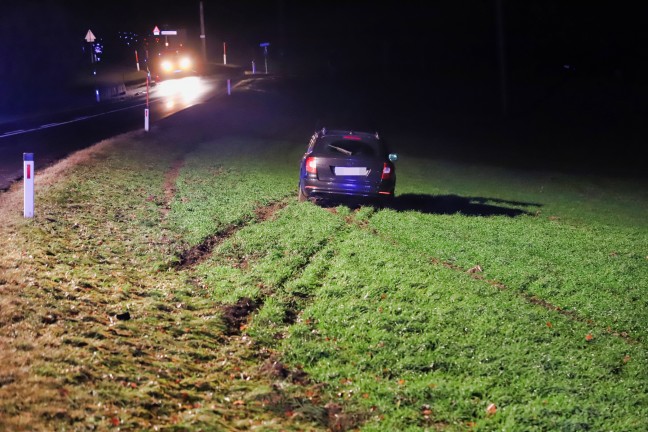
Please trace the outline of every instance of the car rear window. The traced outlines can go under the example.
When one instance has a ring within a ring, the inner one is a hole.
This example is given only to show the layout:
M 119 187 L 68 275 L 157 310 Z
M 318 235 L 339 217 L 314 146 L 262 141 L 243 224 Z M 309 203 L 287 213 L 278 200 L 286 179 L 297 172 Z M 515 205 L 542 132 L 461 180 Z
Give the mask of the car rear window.
M 378 155 L 380 151 L 380 142 L 367 142 L 359 140 L 352 140 L 344 139 L 342 140 L 322 140 L 317 143 L 314 150 L 319 153 L 331 155 L 362 156 L 366 156 L 373 157 Z

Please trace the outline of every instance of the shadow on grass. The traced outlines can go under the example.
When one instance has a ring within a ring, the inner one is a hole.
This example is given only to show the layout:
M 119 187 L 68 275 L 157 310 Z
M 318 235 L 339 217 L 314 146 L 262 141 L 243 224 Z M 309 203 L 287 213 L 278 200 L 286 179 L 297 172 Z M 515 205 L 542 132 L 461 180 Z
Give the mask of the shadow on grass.
M 543 204 L 535 203 L 503 200 L 494 198 L 476 197 L 465 197 L 453 195 L 402 194 L 395 197 L 390 201 L 385 201 L 380 204 L 351 200 L 329 201 L 322 201 L 317 203 L 323 207 L 333 207 L 339 205 L 344 205 L 354 210 L 363 205 L 372 205 L 377 208 L 390 209 L 397 211 L 415 211 L 426 214 L 462 214 L 468 216 L 480 216 L 484 217 L 495 216 L 503 216 L 514 217 L 524 215 L 534 215 L 535 211 L 524 210 L 518 207 L 541 207 Z
M 511 207 L 540 207 L 542 204 L 502 200 L 493 198 L 477 197 L 465 197 L 452 195 L 402 194 L 394 198 L 393 202 L 389 203 L 382 207 L 393 209 L 397 211 L 416 211 L 428 214 L 456 214 L 458 213 L 469 216 L 506 216 L 513 217 L 523 215 L 529 215 L 534 213 L 527 210 Z

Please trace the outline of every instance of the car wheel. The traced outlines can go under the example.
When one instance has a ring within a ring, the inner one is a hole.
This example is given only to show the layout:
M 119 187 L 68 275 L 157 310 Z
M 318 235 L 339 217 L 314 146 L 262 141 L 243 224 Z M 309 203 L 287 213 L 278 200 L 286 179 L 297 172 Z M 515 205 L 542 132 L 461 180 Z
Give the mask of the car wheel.
M 301 202 L 307 201 L 307 197 L 304 193 L 300 184 L 298 187 L 298 201 Z

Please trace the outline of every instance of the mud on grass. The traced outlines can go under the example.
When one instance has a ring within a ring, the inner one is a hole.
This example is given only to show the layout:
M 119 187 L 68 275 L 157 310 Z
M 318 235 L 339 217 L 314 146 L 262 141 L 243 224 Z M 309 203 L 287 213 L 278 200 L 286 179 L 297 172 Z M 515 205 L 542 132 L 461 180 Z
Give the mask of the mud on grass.
M 104 150 L 100 165 L 89 158 L 49 185 L 41 185 L 36 218 L 25 222 L 13 208 L 3 207 L 2 243 L 15 245 L 0 256 L 2 298 L 0 302 L 0 430 L 75 430 L 119 428 L 123 430 L 184 429 L 206 428 L 243 429 L 263 426 L 264 430 L 324 430 L 329 428 L 329 412 L 315 384 L 287 381 L 283 373 L 275 376 L 262 369 L 272 352 L 259 350 L 249 337 L 227 330 L 241 323 L 250 310 L 228 315 L 201 286 L 187 281 L 187 274 L 160 270 L 160 264 L 168 261 L 183 239 L 160 225 L 168 191 L 168 170 L 179 157 L 171 148 L 155 153 L 138 151 L 147 138 L 136 137 L 134 143 L 118 140 Z

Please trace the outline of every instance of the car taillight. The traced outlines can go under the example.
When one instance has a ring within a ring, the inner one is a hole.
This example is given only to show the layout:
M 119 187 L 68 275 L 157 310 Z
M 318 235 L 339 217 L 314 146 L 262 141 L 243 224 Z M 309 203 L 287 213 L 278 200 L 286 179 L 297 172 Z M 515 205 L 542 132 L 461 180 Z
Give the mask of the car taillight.
M 381 176 L 381 180 L 388 180 L 392 178 L 393 176 L 393 166 L 385 161 L 383 168 Z
M 317 174 L 316 159 L 315 157 L 308 157 L 305 162 L 306 172 L 309 173 L 313 174 Z

